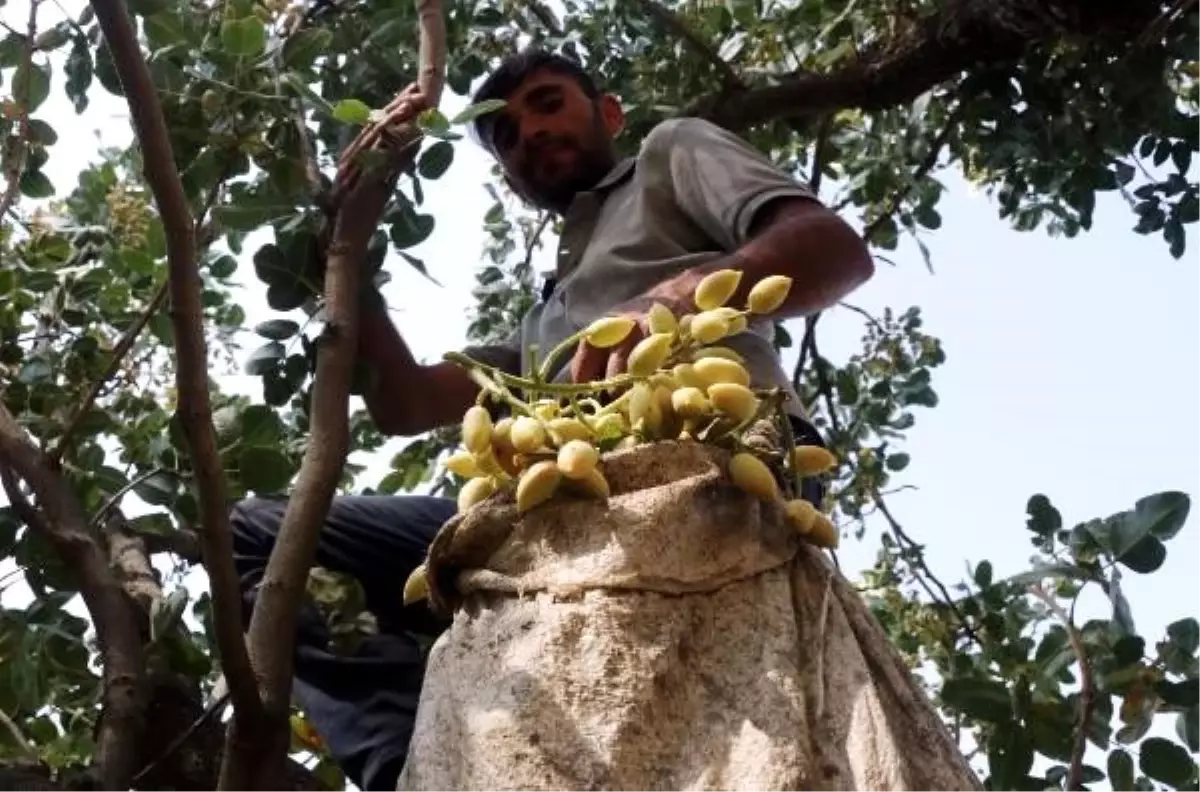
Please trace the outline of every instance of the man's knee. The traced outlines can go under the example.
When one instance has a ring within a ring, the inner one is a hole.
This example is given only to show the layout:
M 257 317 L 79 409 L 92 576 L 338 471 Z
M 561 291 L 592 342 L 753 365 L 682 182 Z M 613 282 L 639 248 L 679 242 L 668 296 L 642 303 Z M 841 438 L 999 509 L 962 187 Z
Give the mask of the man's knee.
M 260 498 L 246 498 L 235 503 L 230 511 L 230 524 L 235 554 L 260 554 L 264 551 L 268 552 L 278 531 L 284 509 L 279 501 Z

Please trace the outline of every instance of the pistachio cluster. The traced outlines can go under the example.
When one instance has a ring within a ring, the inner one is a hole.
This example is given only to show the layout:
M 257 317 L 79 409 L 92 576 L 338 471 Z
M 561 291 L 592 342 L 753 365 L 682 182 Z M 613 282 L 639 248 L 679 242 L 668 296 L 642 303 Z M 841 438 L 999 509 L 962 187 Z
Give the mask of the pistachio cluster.
M 836 547 L 839 536 L 828 516 L 797 496 L 800 478 L 822 474 L 837 465 L 833 454 L 818 446 L 795 446 L 779 390 L 754 390 L 740 354 L 718 342 L 745 330 L 749 316 L 774 313 L 785 302 L 793 280 L 784 276 L 765 277 L 749 291 L 744 311 L 726 305 L 741 285 L 742 272 L 725 269 L 707 275 L 695 288 L 694 301 L 700 312 L 678 316 L 658 302 L 647 313 L 648 334 L 631 349 L 625 373 L 601 381 L 571 384 L 549 382 L 555 363 L 584 340 L 596 348 L 612 348 L 627 341 L 637 322 L 628 316 L 603 317 L 561 343 L 526 377 L 517 377 L 453 352 L 445 357 L 462 366 L 481 387 L 480 402 L 468 410 L 462 422 L 462 447 L 444 462 L 450 473 L 467 480 L 458 497 L 458 510 L 464 513 L 500 490 L 514 487 L 518 513 L 528 512 L 563 492 L 579 497 L 607 498 L 610 493 L 601 458 L 603 452 L 663 440 L 689 440 L 717 445 L 732 451 L 727 473 L 736 486 L 761 500 L 781 503 L 785 515 L 800 534 L 817 546 Z M 760 420 L 777 420 L 790 453 L 774 455 L 742 442 L 745 431 Z M 405 603 L 426 597 L 428 585 L 423 564 L 405 583 Z M 483 404 L 490 399 L 508 405 L 512 415 L 495 422 Z M 791 474 L 786 497 L 771 467 L 783 467 Z

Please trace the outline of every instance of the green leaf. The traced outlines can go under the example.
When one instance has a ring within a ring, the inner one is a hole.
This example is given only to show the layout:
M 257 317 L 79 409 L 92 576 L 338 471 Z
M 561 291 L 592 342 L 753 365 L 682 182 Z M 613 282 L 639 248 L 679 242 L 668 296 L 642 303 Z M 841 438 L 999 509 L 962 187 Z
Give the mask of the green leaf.
M 248 490 L 252 490 L 260 496 L 279 493 L 288 485 L 293 472 L 291 464 L 282 451 L 276 448 L 255 445 L 244 448 L 241 453 L 239 464 L 239 474 L 241 482 Z
M 1107 768 L 1110 785 L 1115 792 L 1123 790 L 1134 790 L 1134 762 L 1129 753 L 1122 749 L 1118 748 L 1109 753 L 1107 760 Z
M 1176 719 L 1176 733 L 1191 752 L 1200 752 L 1200 705 L 1193 705 L 1184 712 L 1179 714 Z
M 1168 637 L 1178 650 L 1187 655 L 1195 654 L 1200 647 L 1200 623 L 1194 618 L 1188 617 L 1172 623 L 1166 628 Z
M 1027 529 L 1041 536 L 1049 536 L 1063 527 L 1063 522 L 1060 514 L 1045 495 L 1037 494 L 1030 498 L 1027 504 L 1027 513 L 1029 517 L 1027 524 Z
M 1155 683 L 1155 691 L 1165 704 L 1171 707 L 1186 710 L 1190 705 L 1194 705 L 1200 698 L 1200 680 L 1194 678 L 1176 682 L 1161 680 Z
M 55 194 L 54 186 L 48 177 L 41 170 L 26 170 L 22 175 L 19 181 L 21 193 L 33 199 L 42 199 L 50 197 Z
M 275 340 L 261 346 L 250 354 L 246 362 L 244 368 L 246 374 L 259 376 L 275 370 L 279 363 L 285 355 L 286 351 L 283 345 Z
M 19 97 L 24 94 L 28 79 L 28 94 L 27 109 L 30 114 L 36 112 L 49 96 L 51 84 L 51 71 L 49 65 L 44 65 L 33 63 L 31 68 L 28 72 L 23 62 L 17 69 L 13 76 L 13 82 L 14 90 Z
M 238 266 L 238 260 L 232 256 L 225 254 L 213 261 L 209 268 L 209 272 L 212 277 L 220 279 L 224 279 L 231 276 L 235 273 Z
M 339 101 L 333 108 L 333 117 L 337 120 L 347 124 L 364 125 L 370 121 L 371 108 L 363 102 L 357 99 L 350 98 Z
M 1154 536 L 1146 535 L 1119 557 L 1118 561 L 1132 571 L 1142 574 L 1149 574 L 1160 568 L 1165 560 L 1167 552 L 1165 546 Z
M 109 49 L 105 40 L 102 38 L 96 49 L 94 69 L 96 77 L 105 89 L 116 96 L 124 96 L 124 89 L 122 85 Z
M 452 144 L 443 140 L 436 142 L 423 152 L 418 163 L 418 173 L 425 179 L 435 180 L 444 175 L 452 163 L 454 156 L 454 148 Z
M 1196 765 L 1186 749 L 1163 738 L 1157 737 L 1149 737 L 1140 746 L 1140 770 L 1150 778 L 1178 789 L 1186 786 L 1194 780 L 1196 772 Z
M 1162 541 L 1169 541 L 1181 530 L 1186 521 L 1190 508 L 1190 497 L 1183 492 L 1167 491 L 1148 496 L 1137 501 L 1133 514 L 1136 521 L 1142 529 Z
M 242 412 L 240 420 L 241 426 L 242 442 L 247 445 L 258 445 L 272 447 L 279 443 L 283 434 L 283 428 L 282 421 L 274 410 L 264 405 L 251 405 Z
M 996 723 L 1008 721 L 1012 716 L 1011 698 L 1007 689 L 1002 683 L 992 680 L 965 678 L 951 678 L 946 681 L 941 692 L 941 698 L 948 707 L 976 720 Z
M 282 54 L 285 65 L 293 69 L 305 70 L 312 66 L 316 58 L 328 50 L 333 40 L 333 33 L 324 27 L 307 27 L 289 36 L 284 45 Z
M 991 585 L 993 577 L 993 565 L 988 561 L 984 561 L 979 563 L 974 571 L 973 577 L 977 585 L 982 589 L 988 588 Z
M 287 282 L 293 279 L 294 275 L 288 266 L 287 259 L 279 247 L 268 242 L 258 249 L 253 256 L 253 262 L 256 275 L 260 280 L 269 285 L 275 283 Z
M 137 484 L 133 489 L 134 493 L 148 504 L 155 506 L 168 506 L 174 502 L 177 492 L 177 483 L 174 477 L 165 473 L 155 473 Z
M 39 143 L 44 146 L 50 146 L 55 144 L 58 139 L 58 135 L 54 128 L 46 122 L 38 119 L 29 119 L 29 134 L 30 140 Z
M 504 99 L 490 99 L 469 105 L 453 117 L 449 123 L 452 125 L 458 125 L 467 124 L 477 119 L 482 116 L 499 110 L 505 107 L 507 103 Z
M 896 453 L 888 455 L 885 461 L 885 465 L 889 471 L 898 472 L 904 470 L 910 464 L 910 455 L 906 453 Z
M 299 332 L 300 327 L 297 322 L 285 319 L 274 319 L 259 323 L 253 331 L 260 336 L 276 341 L 283 341 L 293 337 Z
M 393 245 L 399 250 L 416 246 L 429 237 L 435 226 L 434 216 L 418 213 L 406 206 L 403 211 L 399 212 L 391 226 L 390 235 Z
M 1137 663 L 1142 659 L 1145 651 L 1145 640 L 1137 635 L 1125 635 L 1115 642 L 1112 650 L 1117 667 L 1120 668 Z
M 226 52 L 240 58 L 252 58 L 258 56 L 264 51 L 266 44 L 266 30 L 262 21 L 256 16 L 251 15 L 238 19 L 226 20 L 222 25 L 220 33 L 221 41 Z

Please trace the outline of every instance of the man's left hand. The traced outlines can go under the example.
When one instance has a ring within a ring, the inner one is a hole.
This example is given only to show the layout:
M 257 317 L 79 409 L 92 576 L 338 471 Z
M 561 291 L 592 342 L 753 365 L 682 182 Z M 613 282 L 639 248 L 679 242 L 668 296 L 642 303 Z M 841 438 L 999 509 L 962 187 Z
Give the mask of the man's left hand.
M 580 341 L 570 365 L 572 382 L 578 383 L 609 379 L 626 371 L 629 356 L 635 345 L 649 334 L 648 311 L 655 302 L 663 303 L 678 318 L 691 309 L 671 299 L 659 298 L 641 298 L 622 304 L 603 315 L 608 316 L 624 316 L 634 319 L 635 326 L 626 339 L 616 346 L 602 349 L 591 345 L 586 339 Z

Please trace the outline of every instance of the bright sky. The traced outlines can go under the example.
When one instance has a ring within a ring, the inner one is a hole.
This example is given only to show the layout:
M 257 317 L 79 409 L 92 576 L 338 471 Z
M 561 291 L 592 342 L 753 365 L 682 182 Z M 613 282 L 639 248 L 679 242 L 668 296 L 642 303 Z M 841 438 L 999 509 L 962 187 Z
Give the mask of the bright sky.
M 1026 500 L 1036 491 L 1048 495 L 1070 524 L 1130 507 L 1143 495 L 1174 488 L 1200 500 L 1200 436 L 1197 313 L 1200 285 L 1194 225 L 1188 228 L 1189 252 L 1182 261 L 1172 260 L 1162 239 L 1134 235 L 1132 211 L 1113 193 L 1100 197 L 1094 230 L 1073 240 L 1048 238 L 1044 231 L 1017 234 L 998 218 L 996 205 L 954 175 L 946 175 L 949 192 L 940 205 L 944 227 L 927 239 L 937 274 L 929 274 L 914 246 L 907 246 L 849 301 L 871 311 L 921 305 L 927 331 L 943 339 L 949 361 L 933 373 L 940 406 L 920 411 L 906 447 L 914 462 L 896 481 L 919 488 L 891 496 L 890 509 L 913 537 L 927 544 L 928 562 L 947 584 L 963 579 L 978 560 L 991 559 L 999 576 L 1024 570 L 1031 554 L 1024 525 Z M 417 354 L 431 360 L 464 344 L 474 273 L 481 262 L 481 218 L 492 201 L 482 187 L 490 162 L 481 150 L 464 140 L 448 175 L 426 186 L 426 208 L 440 220 L 432 238 L 415 251 L 443 286 L 437 288 L 394 255 L 388 265 L 395 279 L 385 290 L 397 326 Z M 96 156 L 99 144 L 121 144 L 130 139 L 125 101 L 93 85 L 91 109 L 80 119 L 62 93 L 61 58 L 53 78 L 51 98 L 38 115 L 60 133 L 46 170 L 62 195 L 69 191 L 79 170 Z M 1166 563 L 1153 577 L 1127 573 L 1124 583 L 1140 630 L 1152 643 L 1170 621 L 1198 613 L 1196 563 L 1199 547 L 1196 513 L 1169 547 Z M 839 309 L 820 323 L 822 353 L 838 361 L 859 348 L 863 319 Z M 241 270 L 248 327 L 272 315 L 246 256 Z M 874 532 L 862 544 L 850 540 L 841 553 L 843 568 L 852 575 L 872 562 L 877 544 Z M 373 458 L 359 485 L 377 483 L 402 441 L 393 441 Z M 27 4 L 19 0 L 0 11 L 6 23 L 23 27 Z M 256 378 L 236 377 L 221 385 L 260 396 Z M 1099 591 L 1080 615 L 1104 614 L 1108 605 Z M 448 91 L 442 109 L 451 114 L 466 102 Z M 552 246 L 536 257 L 543 269 L 552 266 Z M 10 605 L 27 596 L 17 587 L 6 592 Z M 257 344 L 247 333 L 244 354 Z M 46 15 L 58 19 L 59 11 L 45 5 Z M 83 5 L 65 3 L 73 15 Z

